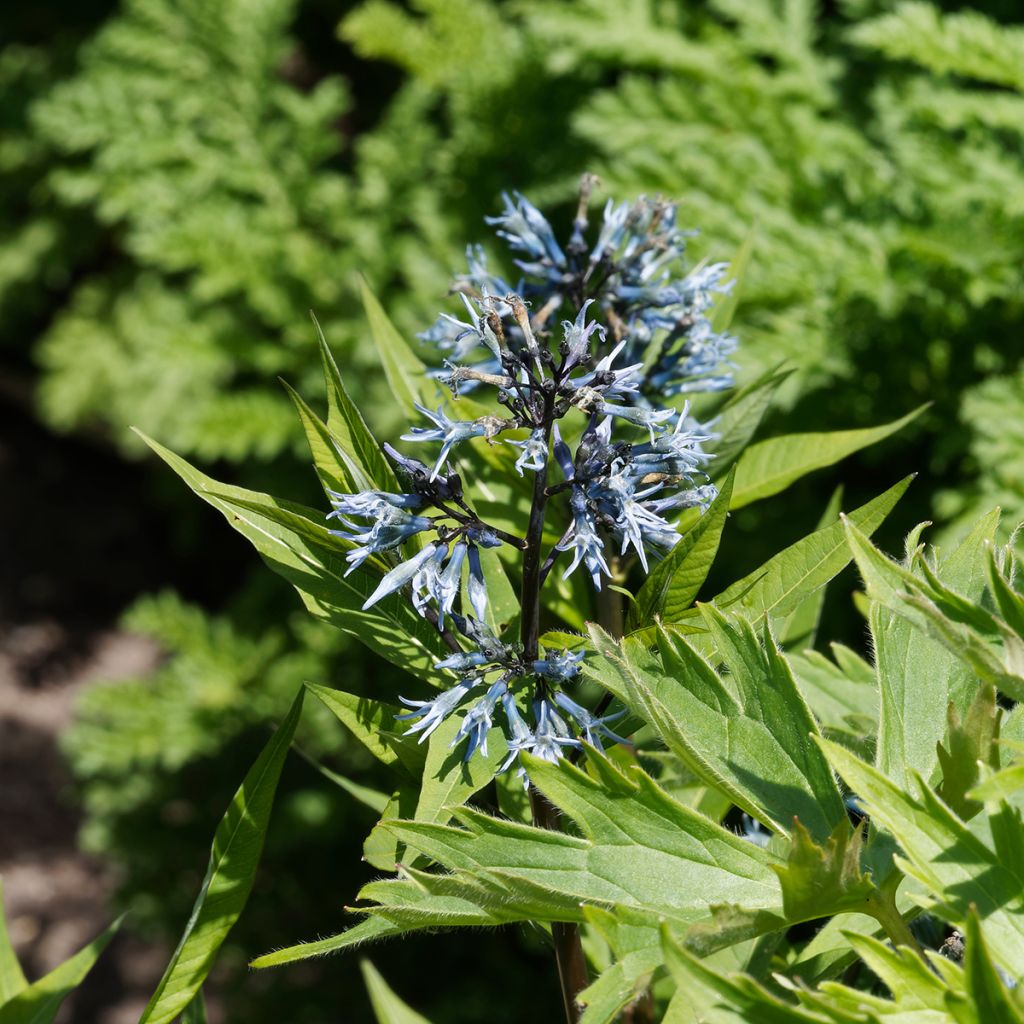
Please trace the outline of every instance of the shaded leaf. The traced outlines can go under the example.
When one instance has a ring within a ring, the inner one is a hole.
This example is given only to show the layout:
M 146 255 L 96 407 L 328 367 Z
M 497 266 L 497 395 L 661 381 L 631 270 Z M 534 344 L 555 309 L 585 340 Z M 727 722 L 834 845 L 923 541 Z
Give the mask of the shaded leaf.
M 46 975 L 26 987 L 21 988 L 14 996 L 0 1006 L 0 1024 L 52 1024 L 65 998 L 81 984 L 119 928 L 123 918 L 119 919 L 90 943 Z
M 3 881 L 0 877 L 0 1007 L 5 1004 L 21 991 L 26 988 L 28 984 L 10 940 L 4 907 L 4 898 Z
M 429 1024 L 426 1018 L 414 1011 L 396 995 L 370 961 L 364 959 L 359 963 L 376 1019 L 378 1024 Z
M 206 876 L 181 939 L 161 980 L 140 1019 L 140 1024 L 169 1024 L 188 1006 L 206 978 L 218 950 L 244 908 L 255 877 L 279 777 L 301 713 L 304 690 L 300 690 L 288 713 L 246 776 L 216 831 Z

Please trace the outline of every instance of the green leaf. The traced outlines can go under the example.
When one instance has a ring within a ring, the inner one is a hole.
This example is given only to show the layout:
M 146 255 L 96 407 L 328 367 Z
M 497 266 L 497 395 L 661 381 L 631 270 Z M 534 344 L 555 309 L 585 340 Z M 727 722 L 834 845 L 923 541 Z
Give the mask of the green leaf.
M 313 683 L 307 682 L 305 687 L 324 704 L 365 748 L 383 764 L 403 771 L 408 777 L 418 780 L 422 773 L 426 755 L 426 748 L 418 742 L 415 736 L 404 736 L 405 727 L 395 719 L 402 712 L 398 707 Z
M 948 731 L 946 746 L 939 743 L 936 750 L 942 777 L 937 789 L 938 796 L 963 820 L 968 820 L 982 809 L 982 804 L 967 797 L 967 793 L 978 783 L 980 776 L 979 762 L 998 769 L 998 752 L 996 743 L 999 711 L 997 707 L 995 688 L 988 684 L 982 684 L 970 706 L 966 717 L 962 718 L 956 704 L 951 701 L 947 707 Z
M 752 573 L 733 584 L 712 600 L 715 607 L 741 613 L 753 621 L 766 614 L 774 619 L 790 614 L 807 596 L 826 584 L 848 564 L 852 557 L 841 522 L 809 535 L 774 556 Z M 909 475 L 879 496 L 849 514 L 847 518 L 868 536 L 875 531 L 905 492 L 913 477 Z
M 236 793 L 216 831 L 206 876 L 181 939 L 161 980 L 140 1019 L 140 1024 L 169 1024 L 189 1005 L 206 978 L 217 952 L 244 908 L 254 880 L 279 778 L 301 713 L 304 691 L 300 689 L 286 717 L 266 745 Z
M 656 565 L 639 590 L 629 613 L 629 629 L 651 623 L 656 615 L 669 622 L 676 620 L 694 601 L 709 572 L 717 552 L 730 504 L 734 474 L 730 472 L 714 502 L 698 520 L 695 526 L 682 536 L 664 559 Z
M 181 1015 L 181 1024 L 207 1024 L 207 1017 L 204 997 L 201 989 L 200 989 Z
M 888 831 L 898 842 L 907 860 L 898 857 L 897 865 L 921 884 L 923 891 L 912 896 L 920 904 L 964 928 L 972 906 L 977 908 L 1000 959 L 1008 967 L 1024 962 L 1024 914 L 1021 907 L 1024 890 L 1024 832 L 1019 813 L 1004 805 L 985 822 L 987 835 L 973 832 L 915 774 L 916 797 L 905 791 L 886 776 L 837 744 L 819 740 L 830 762 L 863 803 L 873 823 Z
M 786 864 L 775 868 L 781 884 L 785 917 L 791 922 L 801 922 L 845 912 L 871 912 L 869 908 L 880 896 L 871 877 L 861 871 L 861 853 L 864 837 L 863 828 L 853 829 L 847 819 L 839 822 L 825 844 L 819 846 L 799 822 L 794 824 L 789 855 Z
M 473 886 L 487 885 L 500 892 L 493 903 L 506 915 L 518 914 L 524 920 L 580 920 L 580 902 L 611 908 L 616 904 L 689 924 L 706 916 L 708 902 L 720 902 L 728 895 L 751 907 L 778 906 L 778 884 L 769 867 L 776 858 L 674 800 L 638 769 L 626 776 L 600 755 L 590 750 L 587 763 L 594 776 L 568 764 L 551 765 L 527 755 L 523 761 L 533 782 L 553 804 L 578 823 L 580 836 L 513 823 L 464 807 L 455 813 L 463 828 L 418 822 L 398 822 L 388 825 L 402 840 L 458 875 L 445 884 L 457 884 L 466 872 L 472 877 L 462 888 L 466 899 L 473 902 Z
M 777 635 L 781 647 L 788 652 L 794 652 L 813 647 L 825 598 L 827 588 L 823 587 L 805 597 L 777 627 Z M 815 529 L 817 531 L 824 529 L 837 521 L 841 508 L 843 489 L 840 485 L 835 490 L 824 512 Z
M 202 498 L 223 514 L 231 526 L 247 537 L 270 567 L 296 587 L 309 611 L 360 640 L 383 657 L 421 678 L 439 685 L 441 678 L 432 665 L 449 653 L 436 629 L 417 614 L 403 593 L 390 595 L 365 612 L 361 607 L 380 581 L 371 571 L 357 570 L 348 576 L 344 554 L 351 546 L 330 534 L 323 516 L 300 505 L 214 481 L 160 444 L 140 434 L 149 446 Z
M 418 797 L 418 787 L 404 786 L 394 792 L 381 812 L 381 816 L 365 840 L 363 846 L 363 856 L 367 863 L 381 871 L 393 872 L 404 857 L 404 847 L 386 827 L 387 822 L 395 819 L 411 817 L 414 813 Z
M 990 776 L 970 789 L 967 794 L 968 798 L 976 801 L 991 802 L 1015 799 L 1024 788 L 1024 759 Z
M 817 651 L 803 651 L 789 658 L 789 663 L 801 691 L 822 728 L 828 733 L 842 735 L 850 743 L 864 744 L 869 740 L 873 745 L 879 716 L 879 700 L 878 687 L 873 667 L 844 646 L 835 644 L 831 648 L 840 663 L 836 664 Z
M 372 489 L 373 483 L 356 460 L 344 450 L 330 432 L 327 426 L 286 382 L 281 383 L 291 398 L 298 412 L 309 446 L 315 468 L 324 489 L 345 493 L 354 493 Z
M 756 432 L 775 394 L 784 381 L 792 374 L 793 370 L 774 367 L 754 381 L 738 390 L 731 396 L 715 419 L 716 438 L 707 444 L 706 450 L 714 454 L 710 471 L 717 480 L 731 469 Z
M 86 977 L 99 957 L 119 928 L 123 918 L 119 918 L 93 941 L 42 978 L 23 988 L 0 1006 L 0 1024 L 52 1024 L 64 1000 Z
M 360 276 L 360 290 L 373 341 L 377 349 L 392 393 L 406 415 L 416 417 L 415 403 L 423 404 L 422 386 L 427 379 L 425 366 L 410 348 L 393 325 L 364 279 Z
M 399 998 L 387 984 L 382 976 L 370 962 L 364 959 L 359 963 L 376 1019 L 378 1024 L 429 1024 L 428 1020 L 413 1010 Z
M 732 281 L 734 286 L 725 294 L 718 297 L 711 314 L 711 324 L 713 332 L 718 333 L 726 331 L 731 323 L 738 305 L 743 284 L 754 249 L 755 228 L 751 227 L 731 263 L 722 284 Z
M 664 960 L 677 985 L 677 992 L 666 1016 L 665 1021 L 683 1021 L 709 1024 L 824 1024 L 825 1018 L 797 1006 L 785 1003 L 750 978 L 737 974 L 726 976 L 718 973 L 705 961 L 698 959 L 687 950 L 667 928 L 662 928 Z
M 0 877 L 0 1008 L 25 988 L 28 984 L 9 938 L 4 907 L 3 881 Z
M 756 443 L 745 450 L 738 463 L 732 505 L 736 509 L 780 492 L 796 480 L 810 472 L 830 465 L 861 449 L 885 439 L 918 417 L 926 409 L 926 405 L 891 423 L 872 428 L 834 432 L 785 435 Z
M 787 664 L 768 636 L 762 644 L 749 623 L 701 606 L 709 637 L 728 669 L 728 675 L 719 675 L 686 638 L 669 626 L 657 629 L 657 653 L 636 639 L 614 640 L 596 626 L 591 627 L 592 646 L 602 658 L 585 661 L 585 672 L 652 725 L 665 744 L 701 780 L 722 790 L 739 806 L 777 831 L 786 833 L 795 815 L 822 841 L 840 820 L 846 820 L 845 810 L 830 769 L 810 738 L 818 732 L 812 715 L 800 695 Z
M 939 770 L 937 747 L 947 731 L 947 707 L 951 700 L 962 718 L 978 690 L 975 670 L 961 660 L 964 651 L 951 642 L 942 642 L 924 631 L 939 620 L 947 621 L 933 604 L 927 609 L 912 602 L 926 581 L 878 552 L 853 523 L 846 523 L 847 536 L 872 601 L 870 617 L 881 700 L 877 766 L 897 783 L 905 783 L 912 770 L 929 779 Z M 984 552 L 997 523 L 993 517 L 986 517 L 953 553 L 938 567 L 937 577 L 969 600 L 980 600 L 986 583 Z
M 374 917 L 367 919 L 339 934 L 311 942 L 294 945 L 261 956 L 250 962 L 250 967 L 256 969 L 270 968 L 301 960 L 324 955 L 360 945 L 367 942 L 400 934 L 403 930 L 383 918 Z
M 464 756 L 468 739 L 462 739 L 453 749 L 452 745 L 462 724 L 464 714 L 456 713 L 449 716 L 431 735 L 427 743 L 427 750 L 420 793 L 415 815 L 416 821 L 431 822 L 447 822 L 453 811 L 491 781 L 508 752 L 504 737 L 500 729 L 492 729 L 487 737 L 488 747 L 486 755 L 481 750 L 467 761 Z
M 989 1024 L 997 1021 L 1001 1024 L 1024 1024 L 1024 1005 L 1008 991 L 993 962 L 981 928 L 978 914 L 972 911 L 968 916 L 965 929 L 964 972 L 966 991 L 964 997 L 951 992 L 947 998 L 947 1006 L 959 1024 Z
M 392 491 L 400 490 L 395 474 L 360 412 L 348 394 L 333 356 L 327 344 L 319 324 L 314 316 L 313 321 L 316 328 L 325 377 L 328 405 L 327 429 L 342 451 L 352 457 L 377 489 Z

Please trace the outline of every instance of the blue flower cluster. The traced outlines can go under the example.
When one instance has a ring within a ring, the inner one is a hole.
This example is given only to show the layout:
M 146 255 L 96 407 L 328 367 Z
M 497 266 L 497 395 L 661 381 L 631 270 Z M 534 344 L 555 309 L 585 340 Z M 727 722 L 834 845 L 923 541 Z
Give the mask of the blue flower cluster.
M 349 572 L 371 564 L 382 577 L 363 608 L 408 588 L 413 606 L 441 630 L 453 653 L 436 667 L 456 673 L 458 681 L 431 701 L 406 701 L 409 731 L 428 738 L 456 709 L 465 713 L 452 746 L 466 740 L 466 757 L 487 752 L 487 736 L 499 712 L 505 721 L 509 768 L 523 749 L 552 762 L 585 741 L 599 747 L 602 739 L 622 742 L 608 727 L 621 714 L 595 715 L 570 698 L 564 688 L 578 676 L 583 652 L 539 651 L 536 628 L 525 628 L 517 643 L 500 640 L 486 627 L 487 585 L 480 550 L 505 544 L 523 551 L 523 587 L 538 593 L 548 573 L 564 552 L 564 579 L 582 565 L 597 591 L 627 556 L 633 555 L 645 571 L 680 539 L 675 523 L 681 509 L 706 509 L 717 493 L 706 475 L 708 431 L 690 416 L 688 403 L 665 405 L 676 395 L 731 386 L 728 360 L 736 340 L 713 330 L 708 316 L 714 293 L 725 292 L 723 263 L 702 267 L 680 277 L 675 271 L 685 250 L 685 234 L 677 229 L 674 204 L 642 198 L 633 204 L 607 204 L 594 244 L 586 243 L 589 179 L 585 179 L 572 235 L 563 247 L 545 217 L 521 195 L 505 196 L 505 210 L 490 220 L 515 254 L 522 277 L 515 289 L 488 271 L 482 249 L 469 248 L 469 274 L 456 280 L 465 317 L 444 314 L 422 337 L 445 354 L 445 367 L 436 374 L 452 391 L 435 410 L 417 406 L 430 425 L 410 427 L 402 441 L 440 446 L 431 466 L 384 445 L 405 488 L 403 492 L 330 493 L 337 534 L 349 543 Z M 452 466 L 460 445 L 474 438 L 515 447 L 514 472 L 535 477 L 530 536 L 514 537 L 482 521 L 464 499 L 461 473 Z M 548 501 L 566 502 L 570 524 L 540 566 L 540 528 Z M 460 393 L 482 387 L 493 389 L 500 411 L 460 420 L 456 410 Z M 536 626 L 539 595 L 530 611 Z
M 634 202 L 606 203 L 597 239 L 588 247 L 586 203 L 593 181 L 585 180 L 570 242 L 561 247 L 548 220 L 521 194 L 504 195 L 504 212 L 487 220 L 518 257 L 513 262 L 522 276 L 514 286 L 489 271 L 482 246 L 467 249 L 468 273 L 459 277 L 454 288 L 462 294 L 470 324 L 444 313 L 420 339 L 436 346 L 446 358 L 458 364 L 484 340 L 480 369 L 501 373 L 501 358 L 495 329 L 482 339 L 472 325 L 479 315 L 473 304 L 482 305 L 503 320 L 504 333 L 513 347 L 526 344 L 503 297 L 514 291 L 538 309 L 532 318 L 535 330 L 544 328 L 563 306 L 582 310 L 590 295 L 609 333 L 623 364 L 642 364 L 631 392 L 623 397 L 629 404 L 655 405 L 674 395 L 727 389 L 734 384 L 730 359 L 738 344 L 733 336 L 713 329 L 709 314 L 716 294 L 726 293 L 734 282 L 725 280 L 727 263 L 702 264 L 684 273 L 681 268 L 689 233 L 676 227 L 677 205 L 659 198 L 641 197 Z M 582 350 L 589 339 L 576 335 Z

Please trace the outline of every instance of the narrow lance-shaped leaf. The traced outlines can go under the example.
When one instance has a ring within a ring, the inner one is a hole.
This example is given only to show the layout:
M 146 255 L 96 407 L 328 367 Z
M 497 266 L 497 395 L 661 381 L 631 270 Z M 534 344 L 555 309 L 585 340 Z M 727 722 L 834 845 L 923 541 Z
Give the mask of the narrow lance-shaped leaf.
M 181 939 L 161 980 L 140 1019 L 140 1024 L 170 1024 L 192 1001 L 209 972 L 217 952 L 241 913 L 251 890 L 263 845 L 278 782 L 301 712 L 304 690 L 300 690 L 288 713 L 246 776 L 216 831 L 206 876 Z
M 326 342 L 319 324 L 314 315 L 313 320 L 317 332 L 325 376 L 328 404 L 327 429 L 343 451 L 352 456 L 377 488 L 388 491 L 399 490 L 395 474 L 360 412 L 349 395 L 333 356 Z
M 657 564 L 638 592 L 629 614 L 630 629 L 650 623 L 656 614 L 668 622 L 675 621 L 692 604 L 707 576 L 717 552 L 730 504 L 734 474 L 730 473 L 724 482 L 716 499 L 698 521 L 674 546 L 663 560 Z
M 369 961 L 364 959 L 360 964 L 363 977 L 370 999 L 377 1024 L 429 1024 L 428 1020 L 405 1004 L 388 985 L 383 977 Z
M 52 1024 L 65 998 L 81 984 L 119 928 L 123 918 L 119 918 L 99 936 L 73 956 L 61 964 L 42 978 L 23 988 L 9 1000 L 0 1005 L 0 1024 Z
M 736 509 L 780 492 L 796 480 L 810 472 L 830 465 L 861 449 L 885 439 L 918 417 L 928 406 L 922 406 L 898 420 L 873 428 L 843 431 L 786 435 L 756 443 L 745 450 L 738 463 L 732 505 Z
M 826 594 L 826 587 L 822 587 L 805 597 L 777 627 L 777 634 L 780 645 L 789 653 L 813 647 Z M 825 510 L 815 528 L 815 532 L 825 529 L 837 521 L 840 513 L 843 493 L 843 487 L 836 488 Z
M 715 455 L 708 469 L 715 479 L 721 479 L 734 465 L 757 431 L 777 391 L 794 370 L 776 366 L 734 393 L 715 417 L 713 425 L 715 436 L 706 446 L 706 450 Z
M 401 713 L 397 706 L 357 696 L 307 681 L 305 688 L 321 701 L 338 719 L 380 762 L 401 772 L 409 778 L 418 779 L 422 772 L 427 749 L 418 743 L 415 736 L 404 736 L 405 730 L 395 716 Z
M 0 880 L 0 1007 L 25 988 L 28 984 L 11 943 L 7 927 L 4 905 L 4 894 L 2 877 Z
M 422 386 L 427 379 L 426 368 L 397 331 L 364 279 L 360 277 L 360 290 L 372 337 L 379 355 L 392 393 L 407 416 L 414 417 L 418 415 L 415 408 L 416 403 L 422 404 Z
M 360 569 L 346 576 L 348 566 L 343 555 L 351 546 L 330 534 L 323 515 L 300 505 L 215 481 L 158 443 L 140 434 L 150 447 L 202 498 L 223 514 L 231 526 L 247 537 L 270 567 L 296 587 L 309 611 L 355 637 L 390 661 L 436 685 L 443 681 L 432 665 L 449 653 L 436 629 L 418 615 L 404 593 L 391 594 L 365 612 L 361 607 L 380 582 L 374 573 Z
M 837 575 L 852 559 L 842 523 L 836 523 L 802 539 L 771 558 L 759 568 L 733 584 L 712 600 L 716 607 L 740 613 L 754 622 L 765 614 L 774 619 L 789 614 L 808 596 Z M 846 518 L 867 535 L 873 534 L 905 492 L 914 476 L 908 476 L 871 501 L 850 513 Z

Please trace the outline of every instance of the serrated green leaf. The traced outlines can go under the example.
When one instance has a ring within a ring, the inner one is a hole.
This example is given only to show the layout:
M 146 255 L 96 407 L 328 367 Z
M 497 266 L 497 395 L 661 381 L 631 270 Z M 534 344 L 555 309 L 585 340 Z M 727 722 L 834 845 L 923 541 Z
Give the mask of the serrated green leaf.
M 1024 1024 L 1024 1005 L 1007 989 L 994 964 L 983 934 L 978 914 L 972 911 L 968 916 L 965 931 L 964 972 L 966 994 L 950 993 L 947 997 L 947 1005 L 958 1024 L 989 1024 L 997 1021 L 1001 1024 Z
M 387 984 L 383 977 L 369 961 L 364 959 L 359 963 L 376 1019 L 377 1024 L 430 1024 L 427 1019 L 413 1010 L 399 998 Z
M 314 315 L 313 320 L 317 333 L 324 371 L 328 405 L 327 429 L 342 450 L 352 456 L 376 488 L 392 492 L 400 490 L 394 472 L 357 407 L 349 396 L 336 363 L 317 320 Z
M 201 987 L 212 965 L 217 952 L 244 908 L 255 877 L 278 782 L 301 712 L 304 690 L 300 690 L 286 716 L 259 756 L 235 795 L 216 831 L 206 876 L 181 939 L 164 974 L 140 1019 L 140 1024 L 169 1024 L 187 1007 Z
M 863 803 L 873 823 L 887 830 L 898 842 L 907 860 L 899 859 L 899 866 L 923 885 L 923 894 L 916 898 L 923 906 L 934 906 L 941 915 L 964 928 L 972 906 L 976 906 L 1001 961 L 1009 967 L 1024 959 L 1024 832 L 1019 813 L 1004 805 L 997 814 L 988 816 L 987 836 L 975 834 L 916 776 L 917 797 L 901 789 L 893 781 L 839 745 L 819 739 L 830 762 Z
M 4 899 L 3 881 L 0 877 L 0 1008 L 9 1001 L 21 991 L 26 988 L 28 984 L 10 940 L 7 926 Z
M 427 749 L 418 742 L 416 736 L 404 736 L 405 728 L 395 718 L 401 712 L 398 707 L 308 682 L 305 687 L 323 703 L 367 750 L 383 764 L 400 769 L 411 778 L 418 779 L 422 773 Z
M 985 802 L 994 802 L 1002 800 L 1011 800 L 1019 796 L 1021 790 L 1024 790 L 1024 761 L 1020 761 L 983 780 L 966 793 L 969 799 Z
M 119 918 L 94 940 L 42 978 L 21 989 L 11 998 L 0 1005 L 0 1024 L 52 1024 L 65 998 L 81 984 L 117 931 L 123 918 Z
M 762 645 L 749 623 L 701 606 L 710 641 L 729 670 L 728 676 L 719 675 L 685 638 L 670 627 L 657 629 L 657 653 L 636 639 L 614 640 L 596 626 L 591 627 L 592 647 L 602 658 L 585 661 L 584 671 L 648 722 L 673 753 L 700 779 L 726 793 L 740 807 L 781 833 L 787 832 L 795 815 L 822 841 L 846 813 L 831 772 L 810 738 L 818 730 L 785 662 L 769 638 Z
M 847 819 L 839 823 L 823 845 L 817 844 L 799 822 L 794 824 L 789 855 L 785 865 L 775 867 L 782 889 L 784 914 L 789 921 L 798 922 L 845 912 L 869 912 L 873 902 L 881 898 L 873 879 L 861 870 L 861 853 L 865 833 L 861 828 L 853 829 Z
M 946 744 L 938 743 L 936 751 L 941 772 L 941 780 L 937 788 L 938 795 L 956 814 L 967 821 L 981 810 L 981 804 L 967 797 L 967 793 L 980 780 L 979 762 L 998 769 L 998 753 L 996 743 L 998 732 L 998 711 L 994 686 L 982 683 L 964 718 L 951 700 L 947 707 L 948 726 Z
M 630 629 L 651 623 L 656 615 L 669 622 L 676 621 L 695 599 L 708 574 L 717 552 L 730 504 L 734 474 L 730 472 L 722 485 L 718 496 L 692 529 L 682 536 L 663 560 L 658 563 L 642 585 L 630 610 L 628 620 Z
M 705 916 L 708 902 L 721 902 L 727 892 L 751 907 L 778 905 L 778 885 L 768 866 L 776 858 L 672 799 L 641 771 L 633 770 L 628 777 L 595 752 L 589 754 L 595 778 L 569 764 L 551 765 L 528 756 L 523 760 L 535 785 L 580 827 L 581 837 L 493 818 L 466 807 L 455 814 L 464 827 L 400 821 L 389 825 L 398 837 L 453 872 L 471 872 L 474 885 L 486 879 L 507 893 L 500 904 L 508 914 L 519 907 L 524 919 L 579 920 L 581 902 L 611 908 L 614 904 L 658 914 L 687 925 Z
M 869 740 L 873 743 L 877 728 L 879 709 L 878 687 L 873 668 L 841 645 L 832 645 L 833 652 L 844 660 L 838 665 L 816 651 L 803 651 L 788 660 L 799 687 L 824 731 L 849 737 L 849 741 L 862 744 Z
M 952 700 L 960 717 L 964 716 L 978 689 L 974 660 L 965 665 L 967 639 L 960 646 L 940 631 L 940 621 L 955 629 L 933 604 L 921 605 L 914 603 L 928 582 L 881 554 L 852 523 L 846 522 L 847 537 L 871 599 L 870 620 L 881 699 L 877 766 L 899 784 L 904 782 L 914 770 L 930 780 L 938 770 L 937 746 L 947 731 L 947 707 Z M 986 517 L 953 553 L 938 566 L 937 577 L 969 600 L 979 601 L 985 586 L 984 549 L 996 527 L 996 518 Z
M 298 590 L 308 610 L 353 636 L 390 661 L 437 686 L 443 678 L 432 666 L 449 653 L 436 629 L 416 613 L 404 594 L 391 594 L 365 612 L 361 607 L 380 581 L 371 571 L 357 570 L 348 576 L 344 556 L 350 545 L 331 535 L 319 513 L 268 495 L 217 482 L 142 433 L 140 437 L 202 498 L 222 513 L 231 525 L 250 540 L 269 567 L 289 581 Z
M 928 406 L 922 406 L 900 419 L 878 427 L 855 430 L 786 435 L 759 442 L 746 449 L 739 460 L 731 508 L 737 509 L 782 491 L 799 478 L 815 470 L 829 466 L 855 452 L 885 439 L 918 417 Z
M 662 929 L 663 951 L 665 962 L 677 985 L 677 993 L 665 1019 L 693 1024 L 787 1024 L 825 1024 L 825 1018 L 795 1005 L 785 1003 L 750 978 L 737 974 L 726 976 L 717 972 L 706 962 L 692 955 L 666 927 Z

